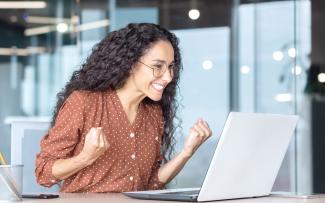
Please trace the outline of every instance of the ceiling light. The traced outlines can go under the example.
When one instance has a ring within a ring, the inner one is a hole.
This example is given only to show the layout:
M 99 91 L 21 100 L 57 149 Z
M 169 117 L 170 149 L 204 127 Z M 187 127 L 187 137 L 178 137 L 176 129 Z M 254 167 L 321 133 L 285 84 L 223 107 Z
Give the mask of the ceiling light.
M 68 29 L 68 25 L 65 23 L 60 23 L 58 24 L 57 24 L 56 28 L 58 32 L 63 33 L 67 31 Z
M 302 68 L 301 67 L 297 65 L 298 66 L 294 66 L 297 67 L 295 69 L 297 70 L 294 70 L 294 68 L 291 69 L 292 74 L 300 75 L 302 72 Z
M 45 8 L 47 6 L 46 3 L 47 2 L 41 1 L 0 1 L 0 9 L 36 9 Z
M 289 93 L 281 93 L 283 94 L 278 94 L 275 96 L 275 100 L 278 102 L 288 102 L 292 101 L 292 95 Z
M 296 49 L 294 48 L 289 48 L 288 50 L 288 54 L 291 58 L 295 58 L 296 56 Z
M 44 26 L 33 28 L 25 29 L 25 33 L 24 31 L 25 36 L 39 35 L 42 34 L 48 33 L 54 31 L 64 31 L 66 28 L 67 30 L 64 32 L 68 31 L 68 26 L 66 23 L 60 23 L 56 26 L 54 25 L 48 26 Z M 95 29 L 102 27 L 107 27 L 110 23 L 111 22 L 107 19 L 104 19 L 106 20 L 102 20 L 88 23 L 83 24 L 73 27 L 74 28 L 73 32 L 79 32 L 88 30 Z M 62 25 L 65 24 L 67 25 Z
M 76 32 L 78 32 L 88 30 L 99 28 L 101 27 L 105 27 L 109 25 L 110 21 L 107 19 L 103 20 L 82 24 L 78 26 L 76 26 L 75 31 Z
M 196 9 L 191 9 L 188 13 L 189 18 L 193 20 L 197 20 L 200 16 L 200 11 Z
M 246 65 L 242 66 L 241 66 L 240 70 L 242 74 L 248 74 L 250 71 L 250 67 Z
M 27 23 L 42 24 L 50 24 L 65 23 L 69 24 L 71 20 L 67 18 L 56 18 L 50 17 L 34 16 L 28 16 L 28 18 L 26 20 Z
M 284 57 L 282 52 L 280 51 L 276 51 L 274 52 L 273 53 L 273 59 L 276 61 L 281 61 L 283 58 Z
M 47 50 L 43 47 L 34 47 L 20 48 L 16 48 L 12 47 L 14 48 L 0 48 L 0 55 L 10 56 L 12 55 L 23 56 L 27 56 L 32 54 L 36 54 L 45 53 L 46 51 Z
M 25 30 L 24 32 L 25 36 L 29 36 L 43 34 L 50 32 L 54 30 L 55 30 L 55 26 L 53 29 L 53 26 L 41 26 L 43 27 L 39 27 L 26 29 Z
M 320 83 L 324 83 L 325 81 L 325 73 L 319 73 L 318 76 L 318 80 Z
M 210 60 L 204 60 L 202 64 L 203 69 L 208 70 L 212 69 L 213 65 L 212 61 Z

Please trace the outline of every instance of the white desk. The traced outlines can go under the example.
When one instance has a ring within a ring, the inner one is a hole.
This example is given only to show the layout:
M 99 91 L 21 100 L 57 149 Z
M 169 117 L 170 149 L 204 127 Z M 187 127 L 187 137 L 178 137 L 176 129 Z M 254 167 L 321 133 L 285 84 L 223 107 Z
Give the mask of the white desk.
M 114 193 L 96 194 L 95 193 L 89 194 L 79 194 L 65 193 L 61 193 L 59 198 L 49 200 L 33 199 L 24 199 L 23 202 L 34 203 L 39 203 L 44 202 L 48 203 L 49 201 L 52 203 L 60 202 L 73 203 L 87 203 L 91 202 L 98 203 L 130 203 L 134 202 L 159 203 L 176 203 L 173 201 L 165 201 L 143 200 L 133 199 L 118 193 Z M 290 198 L 276 197 L 263 197 L 259 198 L 252 198 L 242 199 L 223 201 L 215 201 L 221 203 L 225 202 L 234 203 L 325 203 L 325 198 L 305 199 Z

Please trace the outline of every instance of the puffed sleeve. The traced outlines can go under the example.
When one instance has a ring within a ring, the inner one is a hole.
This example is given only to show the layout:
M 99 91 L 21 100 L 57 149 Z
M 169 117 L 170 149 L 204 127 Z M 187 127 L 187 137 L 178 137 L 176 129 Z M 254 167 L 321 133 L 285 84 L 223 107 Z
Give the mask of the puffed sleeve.
M 35 171 L 36 179 L 38 183 L 44 186 L 49 187 L 61 181 L 55 178 L 52 174 L 52 167 L 55 161 L 59 159 L 63 159 L 71 157 L 74 149 L 76 145 L 80 140 L 80 132 L 82 129 L 84 121 L 84 117 L 85 95 L 78 91 L 74 91 L 65 101 L 60 109 L 54 125 L 43 138 L 40 143 L 41 149 L 40 153 L 36 156 L 36 167 Z
M 148 190 L 153 190 L 164 189 L 165 187 L 165 183 L 159 181 L 158 174 L 158 172 L 161 166 L 163 161 L 164 161 L 164 157 L 162 153 L 161 154 L 162 140 L 164 128 L 164 125 L 162 112 L 161 108 L 157 108 L 156 111 L 158 130 L 159 134 L 157 138 L 158 138 L 157 149 L 156 154 L 156 158 L 154 163 L 152 167 L 152 170 L 151 175 L 149 179 L 148 186 Z

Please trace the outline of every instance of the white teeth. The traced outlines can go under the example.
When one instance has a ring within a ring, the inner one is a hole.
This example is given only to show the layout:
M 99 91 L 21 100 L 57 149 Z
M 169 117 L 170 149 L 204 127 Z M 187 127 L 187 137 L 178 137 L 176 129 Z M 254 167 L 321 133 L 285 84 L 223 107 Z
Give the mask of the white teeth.
M 164 89 L 164 86 L 159 84 L 155 84 L 157 83 L 153 84 L 154 88 L 158 90 L 160 90 Z

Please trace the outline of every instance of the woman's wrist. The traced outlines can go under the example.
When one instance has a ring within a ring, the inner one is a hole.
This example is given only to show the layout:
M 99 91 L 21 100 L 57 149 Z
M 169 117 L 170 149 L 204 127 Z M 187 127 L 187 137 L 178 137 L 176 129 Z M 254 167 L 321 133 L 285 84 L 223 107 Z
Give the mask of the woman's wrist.
M 80 164 L 86 166 L 87 166 L 91 165 L 94 161 L 95 160 L 88 158 L 90 157 L 85 154 L 81 152 L 80 154 L 76 156 L 76 161 Z
M 180 156 L 185 159 L 190 159 L 191 158 L 193 154 L 192 150 L 183 149 L 180 153 Z

